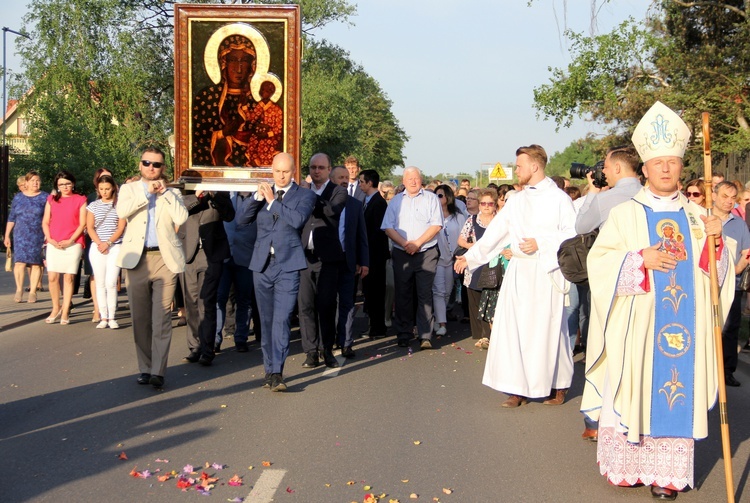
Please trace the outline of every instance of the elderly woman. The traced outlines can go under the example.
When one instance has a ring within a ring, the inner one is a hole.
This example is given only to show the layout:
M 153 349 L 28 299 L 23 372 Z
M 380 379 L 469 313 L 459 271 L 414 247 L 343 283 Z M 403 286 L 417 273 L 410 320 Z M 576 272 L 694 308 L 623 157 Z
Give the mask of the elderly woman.
M 13 245 L 14 275 L 16 285 L 15 302 L 21 302 L 26 267 L 30 265 L 30 284 L 28 302 L 33 303 L 37 301 L 37 288 L 40 282 L 43 261 L 42 252 L 44 241 L 44 234 L 42 228 L 42 222 L 46 200 L 49 194 L 40 190 L 41 179 L 38 173 L 30 170 L 23 178 L 25 182 L 21 190 L 13 199 L 4 238 L 4 243 L 7 248 Z
M 458 245 L 468 249 L 472 247 L 483 235 L 496 213 L 498 195 L 495 189 L 491 188 L 480 189 L 478 196 L 479 202 L 479 213 L 470 217 L 465 224 L 458 239 Z M 478 287 L 478 280 L 481 273 L 481 268 L 473 272 L 468 270 L 464 271 L 464 284 L 467 288 L 468 298 L 469 315 L 472 337 L 479 340 L 478 345 L 488 345 L 490 335 L 490 325 L 479 312 L 482 289 Z
M 46 259 L 48 271 L 49 287 L 52 303 L 52 312 L 45 322 L 51 324 L 58 321 L 63 325 L 69 324 L 69 316 L 73 292 L 74 280 L 79 268 L 84 245 L 83 233 L 86 223 L 86 197 L 74 192 L 76 180 L 72 172 L 62 171 L 55 176 L 53 183 L 55 194 L 48 197 L 44 210 L 42 226 L 47 243 Z M 60 290 L 59 277 L 63 273 L 63 302 L 60 306 Z
M 700 179 L 693 179 L 687 183 L 685 187 L 684 192 L 687 198 L 691 201 L 705 208 L 706 204 L 705 190 L 704 181 Z
M 457 240 L 467 218 L 458 209 L 456 205 L 453 190 L 447 185 L 443 184 L 436 187 L 435 192 L 439 199 L 444 219 L 443 229 L 438 234 L 438 245 L 440 253 L 432 290 L 435 321 L 440 324 L 435 333 L 439 336 L 446 335 L 447 331 L 446 325 L 447 321 L 447 307 L 454 284 L 454 275 L 453 271 L 454 259 L 453 255 L 458 245 Z

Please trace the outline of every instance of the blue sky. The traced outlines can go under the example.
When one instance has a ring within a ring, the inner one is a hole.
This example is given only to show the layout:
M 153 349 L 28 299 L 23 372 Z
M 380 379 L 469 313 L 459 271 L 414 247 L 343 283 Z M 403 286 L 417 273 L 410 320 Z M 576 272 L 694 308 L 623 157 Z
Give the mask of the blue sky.
M 314 34 L 348 50 L 352 59 L 376 79 L 393 103 L 393 111 L 410 139 L 405 148 L 406 165 L 416 165 L 428 174 L 468 172 L 473 174 L 483 163 L 512 162 L 517 147 L 534 143 L 544 146 L 550 155 L 562 150 L 573 141 L 590 133 L 604 133 L 603 127 L 579 120 L 570 128 L 555 132 L 554 122 L 537 119 L 533 104 L 533 89 L 549 81 L 548 67 L 565 67 L 571 61 L 562 32 L 566 28 L 589 34 L 591 27 L 591 2 L 587 0 L 535 0 L 529 7 L 527 0 L 358 0 L 354 26 L 339 24 L 326 26 Z M 598 0 L 596 30 L 605 34 L 629 16 L 642 21 L 652 0 Z M 26 9 L 26 1 L 0 0 L 3 26 L 19 31 Z M 15 57 L 14 36 L 8 34 L 7 49 L 9 71 L 22 72 L 21 61 Z

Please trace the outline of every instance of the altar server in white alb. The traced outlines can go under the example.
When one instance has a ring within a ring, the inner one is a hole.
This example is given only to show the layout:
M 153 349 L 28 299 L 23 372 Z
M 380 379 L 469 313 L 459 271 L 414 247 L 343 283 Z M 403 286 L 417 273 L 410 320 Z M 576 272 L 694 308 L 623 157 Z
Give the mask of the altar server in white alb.
M 527 403 L 529 398 L 546 398 L 545 405 L 558 405 L 563 403 L 573 375 L 573 364 L 568 338 L 567 324 L 563 320 L 564 300 L 569 284 L 558 269 L 557 252 L 562 241 L 575 235 L 575 211 L 571 200 L 545 173 L 547 154 L 540 145 L 533 145 L 517 149 L 515 171 L 523 190 L 511 199 L 492 221 L 481 238 L 464 256 L 457 259 L 455 269 L 460 273 L 467 267 L 473 271 L 496 257 L 508 243 L 513 254 L 500 290 L 482 384 L 510 395 L 502 407 L 514 408 Z
M 683 196 L 677 188 L 691 131 L 677 114 L 658 101 L 644 116 L 634 132 L 632 140 L 644 163 L 643 172 L 648 182 L 632 199 L 612 209 L 587 259 L 592 304 L 587 354 L 586 382 L 581 410 L 592 419 L 599 421 L 597 457 L 600 471 L 610 483 L 623 486 L 648 485 L 654 499 L 675 500 L 678 491 L 694 484 L 694 440 L 707 437 L 707 413 L 717 399 L 717 363 L 712 332 L 710 286 L 708 271 L 708 235 L 715 235 L 717 264 L 719 273 L 721 313 L 727 313 L 734 294 L 734 275 L 722 235 L 722 225 L 718 216 L 707 217 L 704 209 Z

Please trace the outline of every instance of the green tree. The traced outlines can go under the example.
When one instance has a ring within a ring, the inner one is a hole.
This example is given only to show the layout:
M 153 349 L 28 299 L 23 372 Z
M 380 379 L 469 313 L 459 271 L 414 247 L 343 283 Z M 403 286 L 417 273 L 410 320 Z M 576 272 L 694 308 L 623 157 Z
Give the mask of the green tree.
M 375 79 L 366 73 L 362 67 L 352 62 L 345 50 L 324 41 L 320 42 L 308 41 L 302 66 L 302 122 L 303 126 L 302 151 L 302 161 L 310 158 L 315 152 L 323 151 L 331 155 L 335 163 L 342 163 L 346 155 L 355 155 L 363 167 L 375 169 L 382 175 L 389 176 L 395 166 L 403 166 L 403 147 L 408 138 L 401 128 L 391 110 L 391 103 Z
M 604 158 L 607 148 L 600 139 L 596 139 L 593 135 L 589 135 L 582 139 L 576 140 L 566 147 L 562 152 L 558 152 L 551 156 L 547 165 L 545 171 L 548 176 L 560 175 L 570 179 L 570 169 L 572 163 L 582 163 L 588 166 L 592 166 L 598 161 Z
M 34 27 L 32 41 L 20 40 L 19 47 L 26 63 L 22 87 L 34 90 L 23 103 L 32 145 L 32 155 L 14 157 L 14 174 L 36 168 L 47 182 L 60 169 L 71 170 L 80 180 L 79 188 L 89 192 L 91 175 L 97 167 L 109 167 L 119 180 L 134 172 L 139 149 L 148 144 L 166 145 L 173 128 L 174 95 L 173 32 L 174 1 L 165 0 L 31 0 L 25 25 Z M 393 166 L 402 164 L 402 149 L 406 138 L 391 111 L 391 104 L 377 82 L 360 67 L 352 64 L 343 50 L 332 50 L 331 61 L 342 60 L 338 75 L 346 82 L 334 86 L 334 74 L 326 73 L 316 43 L 310 43 L 304 70 L 302 115 L 306 118 L 303 148 L 309 152 L 339 145 L 332 153 L 336 156 L 349 153 L 360 156 L 364 165 L 389 173 Z M 306 36 L 329 22 L 347 22 L 357 9 L 346 0 L 297 0 L 301 6 L 303 32 Z M 236 1 L 218 1 L 213 3 L 291 3 L 287 1 L 269 0 L 264 2 Z M 349 120 L 349 129 L 343 130 L 337 118 Z
M 535 105 L 540 115 L 551 118 L 560 126 L 569 126 L 574 117 L 590 119 L 609 126 L 613 134 L 627 137 L 643 114 L 658 99 L 674 109 L 683 111 L 684 119 L 694 128 L 694 136 L 700 129 L 700 113 L 707 110 L 711 114 L 713 149 L 719 153 L 750 149 L 750 128 L 747 121 L 750 92 L 750 3 L 738 0 L 692 2 L 673 0 L 660 0 L 653 4 L 648 21 L 639 24 L 629 19 L 608 34 L 588 37 L 566 31 L 574 58 L 566 70 L 552 68 L 550 82 L 535 88 Z M 691 148 L 693 157 L 698 157 L 700 148 L 696 143 Z

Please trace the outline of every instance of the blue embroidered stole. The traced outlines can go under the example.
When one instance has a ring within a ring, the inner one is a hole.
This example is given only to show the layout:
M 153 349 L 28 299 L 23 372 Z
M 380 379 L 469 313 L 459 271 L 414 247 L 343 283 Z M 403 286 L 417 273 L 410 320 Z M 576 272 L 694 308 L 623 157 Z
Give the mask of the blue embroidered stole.
M 684 210 L 669 212 L 656 212 L 645 206 L 651 245 L 660 243 L 660 251 L 665 251 L 678 261 L 675 269 L 668 272 L 653 271 L 653 289 L 656 301 L 655 312 L 652 387 L 651 394 L 651 437 L 676 437 L 693 438 L 695 334 L 695 301 L 693 255 L 689 225 Z

